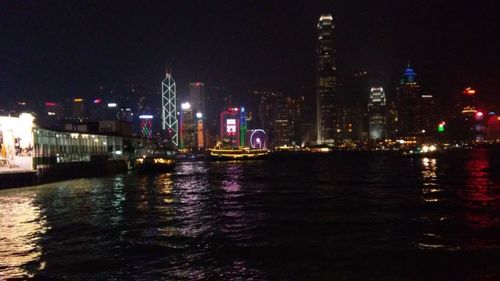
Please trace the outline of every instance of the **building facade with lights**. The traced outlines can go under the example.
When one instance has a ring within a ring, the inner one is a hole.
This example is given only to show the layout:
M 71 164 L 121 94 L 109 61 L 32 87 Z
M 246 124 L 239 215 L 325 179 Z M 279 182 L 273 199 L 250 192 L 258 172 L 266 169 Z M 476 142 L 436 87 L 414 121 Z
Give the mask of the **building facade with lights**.
M 368 106 L 368 113 L 369 115 L 368 119 L 369 127 L 369 139 L 382 139 L 387 137 L 386 106 L 386 98 L 384 90 L 382 87 L 372 87 L 370 90 L 370 94 Z
M 222 141 L 229 144 L 234 147 L 245 146 L 246 132 L 247 132 L 246 123 L 246 113 L 244 107 L 230 107 L 224 111 L 220 113 L 220 137 Z
M 280 96 L 276 105 L 276 112 L 274 120 L 274 133 L 272 141 L 272 146 L 276 147 L 279 146 L 291 145 L 293 142 L 293 140 L 295 125 L 293 118 L 291 107 L 292 100 L 291 99 Z
M 139 116 L 140 123 L 140 127 L 141 135 L 143 138 L 150 139 L 153 137 L 153 115 L 150 115 L 144 114 Z

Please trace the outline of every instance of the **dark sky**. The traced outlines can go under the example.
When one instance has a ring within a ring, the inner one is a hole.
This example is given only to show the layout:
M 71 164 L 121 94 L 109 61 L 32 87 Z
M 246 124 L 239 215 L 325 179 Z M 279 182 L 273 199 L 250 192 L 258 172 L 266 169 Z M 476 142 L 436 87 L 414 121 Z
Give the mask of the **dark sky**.
M 412 1 L 406 0 L 374 1 L 186 1 L 103 1 L 1 1 L 0 6 L 0 94 L 1 100 L 18 96 L 52 98 L 93 95 L 99 85 L 130 83 L 160 87 L 167 63 L 173 67 L 173 75 L 181 87 L 190 81 L 201 80 L 210 85 L 225 86 L 238 96 L 250 89 L 272 89 L 295 95 L 304 87 L 306 93 L 313 91 L 315 72 L 315 28 L 320 13 L 332 13 L 336 24 L 338 68 L 341 75 L 348 76 L 356 71 L 367 70 L 379 78 L 384 87 L 391 87 L 399 78 L 410 59 L 420 82 L 438 96 L 448 97 L 468 85 L 476 86 L 483 95 L 498 100 L 500 84 L 500 5 L 492 1 Z

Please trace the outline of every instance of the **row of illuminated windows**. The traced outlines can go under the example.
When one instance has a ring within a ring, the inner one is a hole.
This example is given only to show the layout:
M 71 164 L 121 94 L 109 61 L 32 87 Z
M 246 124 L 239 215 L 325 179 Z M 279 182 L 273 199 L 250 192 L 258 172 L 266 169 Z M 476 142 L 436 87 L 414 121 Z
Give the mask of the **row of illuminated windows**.
M 115 158 L 121 154 L 122 145 L 123 141 L 121 137 L 113 136 L 107 136 L 87 134 L 75 133 L 57 132 L 44 129 L 34 129 L 34 157 L 57 157 L 58 162 L 89 161 L 92 155 L 110 155 Z M 118 151 L 121 153 L 116 153 Z

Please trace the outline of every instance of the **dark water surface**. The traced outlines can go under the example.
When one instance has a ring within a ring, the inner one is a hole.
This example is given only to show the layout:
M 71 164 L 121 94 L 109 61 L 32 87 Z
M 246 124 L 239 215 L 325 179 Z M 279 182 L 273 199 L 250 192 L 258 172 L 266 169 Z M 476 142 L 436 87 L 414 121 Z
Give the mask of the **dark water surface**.
M 475 149 L 470 151 L 449 153 L 437 158 L 411 159 L 388 154 L 364 153 L 335 153 L 331 155 L 276 155 L 267 160 L 243 162 L 207 162 L 179 163 L 174 174 L 141 176 L 133 174 L 120 175 L 106 178 L 81 179 L 27 188 L 0 191 L 0 279 L 93 280 L 119 279 L 162 280 L 422 280 L 500 280 L 500 154 L 498 150 Z

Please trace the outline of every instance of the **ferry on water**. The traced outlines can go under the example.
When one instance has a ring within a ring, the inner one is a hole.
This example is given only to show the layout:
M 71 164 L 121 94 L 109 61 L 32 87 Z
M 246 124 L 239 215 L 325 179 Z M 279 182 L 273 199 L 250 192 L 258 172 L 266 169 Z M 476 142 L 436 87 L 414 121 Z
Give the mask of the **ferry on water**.
M 439 148 L 440 147 L 436 144 L 424 144 L 420 147 L 417 146 L 411 149 L 405 150 L 401 153 L 405 156 L 412 157 L 434 157 L 439 155 L 443 153 L 443 150 Z
M 240 160 L 261 159 L 266 158 L 269 153 L 268 149 L 254 149 L 246 147 L 232 147 L 219 142 L 210 152 L 211 159 L 216 160 Z
M 173 170 L 175 166 L 175 150 L 171 148 L 167 147 L 157 146 L 153 146 L 144 148 L 136 149 L 136 155 L 138 156 L 135 161 L 135 168 L 138 173 L 143 174 L 147 173 L 168 172 Z

